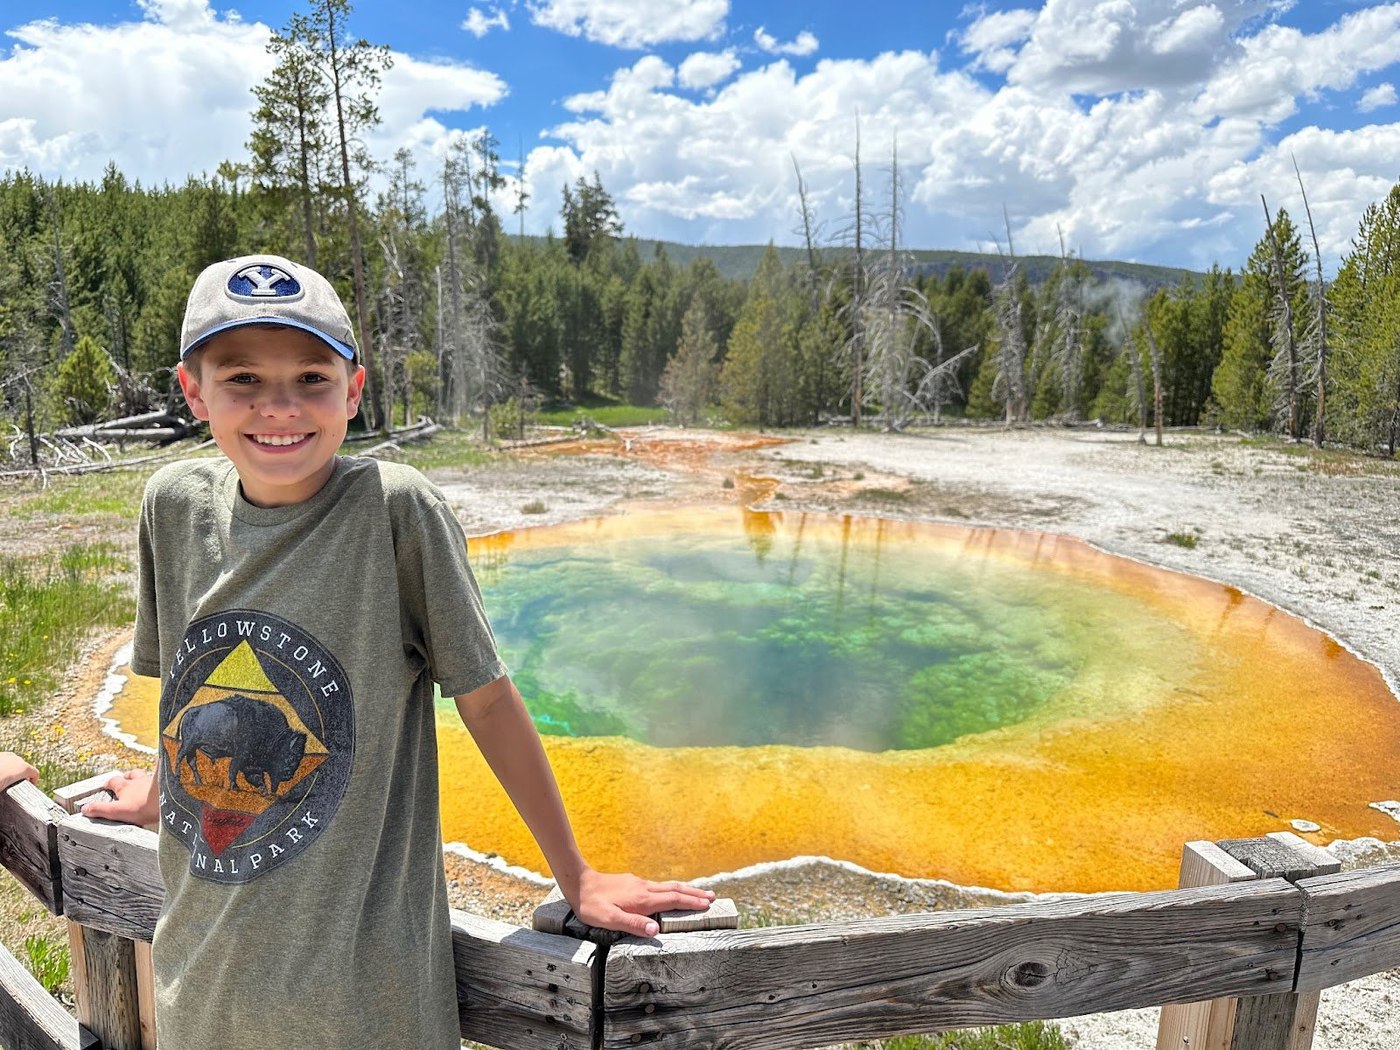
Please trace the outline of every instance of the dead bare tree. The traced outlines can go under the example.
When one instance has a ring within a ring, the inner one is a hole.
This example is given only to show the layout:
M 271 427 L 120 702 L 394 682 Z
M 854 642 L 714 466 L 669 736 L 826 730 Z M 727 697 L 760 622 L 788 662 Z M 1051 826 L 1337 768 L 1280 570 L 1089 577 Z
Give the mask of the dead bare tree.
M 383 388 L 382 395 L 386 414 L 385 430 L 392 433 L 396 373 L 409 352 L 407 341 L 411 334 L 411 329 L 406 315 L 408 311 L 408 279 L 396 230 L 391 226 L 381 232 L 379 240 L 384 266 L 383 276 L 379 294 L 380 306 L 380 333 L 382 338 L 381 365 L 383 376 Z M 406 410 L 405 426 L 412 422 Z
M 467 289 L 464 299 L 463 351 L 457 362 L 459 396 L 466 396 L 468 405 L 474 402 L 480 405 L 483 419 L 483 440 L 490 439 L 490 408 L 500 394 L 505 382 L 505 368 L 500 339 L 500 324 L 483 289 L 474 287 Z
M 941 424 L 941 410 L 943 405 L 962 392 L 957 376 L 957 368 L 950 367 L 979 350 L 979 343 L 966 347 L 952 358 L 946 358 L 940 317 L 931 313 L 931 323 L 927 329 L 934 345 L 934 356 L 932 367 L 920 381 L 915 397 L 922 403 L 931 407 L 933 412 L 933 424 Z
M 1123 334 L 1120 353 L 1127 355 L 1133 384 L 1130 389 L 1137 411 L 1139 423 L 1139 430 L 1138 443 L 1146 445 L 1146 404 L 1145 385 L 1141 362 L 1140 352 L 1134 344 L 1130 328 L 1123 314 L 1121 304 L 1115 303 L 1119 324 Z
M 67 272 L 66 254 L 62 243 L 61 230 L 61 216 L 55 195 L 50 188 L 46 195 L 46 205 L 49 213 L 51 233 L 51 255 L 52 275 L 49 286 L 49 304 L 53 317 L 60 322 L 59 359 L 65 358 L 73 349 L 77 340 L 71 305 Z
M 445 158 L 442 176 L 446 249 L 445 271 L 439 267 L 438 322 L 439 357 L 446 362 L 440 373 L 442 395 L 440 411 L 458 421 L 467 414 L 469 402 L 466 380 L 466 315 L 463 292 L 466 281 L 467 253 L 465 249 L 466 232 L 462 212 L 465 183 L 460 162 L 451 153 Z M 441 285 L 445 282 L 447 295 L 444 303 Z
M 808 197 L 808 188 L 794 154 L 792 160 L 797 183 L 801 235 L 803 239 L 807 261 L 807 269 L 804 276 L 809 300 L 809 307 L 815 312 L 819 310 L 823 297 L 831 293 L 831 277 L 820 250 L 821 224 L 815 219 Z
M 1294 157 L 1293 162 L 1300 189 L 1314 249 L 1314 258 L 1316 266 L 1316 281 L 1309 286 L 1314 312 L 1304 336 L 1303 349 L 1305 358 L 1309 363 L 1315 382 L 1314 424 L 1312 437 L 1315 447 L 1322 448 L 1325 437 L 1325 414 L 1328 352 L 1327 307 L 1326 288 L 1320 246 L 1300 170 Z
M 1145 309 L 1142 324 L 1149 347 L 1149 357 L 1153 379 L 1153 395 L 1155 440 L 1158 447 L 1163 446 L 1163 358 L 1155 338 L 1150 319 Z
M 993 290 L 993 308 L 999 336 L 999 343 L 995 357 L 996 370 L 992 390 L 992 397 L 1005 403 L 1006 410 L 1005 421 L 1007 425 L 1025 420 L 1029 409 L 1026 379 L 1027 348 L 1023 328 L 1023 305 L 1018 285 L 1019 265 L 1014 253 L 1008 213 L 1003 208 L 1007 239 L 1007 251 L 1001 277 Z
M 851 223 L 840 232 L 839 239 L 851 245 L 849 276 L 851 299 L 846 309 L 851 334 L 843 349 L 851 361 L 851 401 L 853 426 L 858 428 L 861 423 L 862 409 L 865 399 L 864 382 L 866 358 L 865 306 L 868 295 L 868 278 L 865 245 L 867 222 L 864 203 L 864 188 L 860 149 L 860 120 L 857 114 L 854 163 L 855 175 L 854 211 Z
M 972 348 L 943 361 L 940 330 L 926 298 L 909 280 L 910 261 L 899 245 L 902 228 L 902 184 L 896 143 L 892 148 L 889 211 L 882 219 L 887 225 L 887 248 L 878 267 L 868 280 L 864 321 L 866 377 L 862 389 L 877 392 L 885 431 L 901 429 L 913 415 L 927 411 L 945 390 L 959 363 Z M 934 340 L 941 360 L 931 363 L 917 354 L 919 334 L 928 333 Z
M 1063 414 L 1070 420 L 1079 419 L 1079 400 L 1083 379 L 1084 357 L 1083 320 L 1085 312 L 1083 272 L 1066 249 L 1063 233 L 1060 230 L 1061 263 L 1055 303 L 1053 342 L 1050 349 L 1050 362 L 1056 368 L 1061 380 Z
M 1271 311 L 1273 356 L 1269 371 L 1278 392 L 1277 410 L 1286 416 L 1289 439 L 1298 440 L 1301 430 L 1301 366 L 1296 338 L 1291 298 L 1282 248 L 1265 197 L 1260 194 L 1266 217 L 1266 229 L 1273 257 L 1274 303 Z
M 392 431 L 395 388 L 408 355 L 419 348 L 421 321 L 426 305 L 422 255 L 414 246 L 421 242 L 426 223 L 426 210 L 423 203 L 424 185 L 413 177 L 413 163 L 409 150 L 401 149 L 395 155 L 390 187 L 378 198 L 378 239 L 383 261 L 383 273 L 378 291 L 378 334 L 382 341 L 383 400 L 386 416 L 385 427 Z M 406 381 L 402 387 L 405 426 L 412 424 L 409 391 Z

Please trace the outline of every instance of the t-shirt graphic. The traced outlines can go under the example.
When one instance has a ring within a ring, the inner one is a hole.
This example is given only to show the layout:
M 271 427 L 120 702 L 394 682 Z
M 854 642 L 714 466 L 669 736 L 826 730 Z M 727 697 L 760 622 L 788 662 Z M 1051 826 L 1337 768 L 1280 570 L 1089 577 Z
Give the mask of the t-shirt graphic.
M 310 635 L 277 616 L 257 611 L 229 610 L 190 623 L 162 689 L 160 800 L 162 821 L 191 852 L 190 870 L 195 876 L 223 883 L 246 883 L 296 858 L 312 845 L 334 816 L 348 782 L 354 751 L 353 703 L 349 684 L 338 662 Z

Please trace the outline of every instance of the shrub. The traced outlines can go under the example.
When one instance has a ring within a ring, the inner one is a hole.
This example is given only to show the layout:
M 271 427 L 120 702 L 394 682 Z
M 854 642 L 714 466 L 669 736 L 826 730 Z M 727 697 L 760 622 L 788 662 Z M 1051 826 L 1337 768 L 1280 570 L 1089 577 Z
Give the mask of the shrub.
M 70 957 L 68 946 L 56 937 L 45 935 L 31 935 L 25 939 L 23 949 L 29 970 L 50 995 L 56 995 L 69 979 Z
M 91 337 L 81 337 L 75 347 L 59 365 L 49 389 L 59 415 L 67 424 L 80 425 L 93 423 L 102 419 L 110 407 L 113 389 L 116 383 L 116 371 L 108 354 Z

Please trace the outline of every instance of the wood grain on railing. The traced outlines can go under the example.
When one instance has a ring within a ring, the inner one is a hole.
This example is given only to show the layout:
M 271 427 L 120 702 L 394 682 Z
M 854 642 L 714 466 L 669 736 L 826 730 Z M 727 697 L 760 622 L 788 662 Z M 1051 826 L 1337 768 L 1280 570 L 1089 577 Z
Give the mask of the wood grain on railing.
M 55 915 L 62 911 L 59 857 L 56 846 L 58 825 L 65 815 L 64 811 L 36 787 L 25 780 L 0 793 L 0 863 Z
M 672 1047 L 798 1048 L 913 1032 L 1061 1017 L 1291 987 L 1302 911 L 1302 896 L 1281 879 L 1232 886 L 1099 896 L 1063 901 L 818 925 L 681 935 L 654 944 L 622 943 L 611 948 L 604 980 L 603 1047 L 618 1048 L 662 1038 Z

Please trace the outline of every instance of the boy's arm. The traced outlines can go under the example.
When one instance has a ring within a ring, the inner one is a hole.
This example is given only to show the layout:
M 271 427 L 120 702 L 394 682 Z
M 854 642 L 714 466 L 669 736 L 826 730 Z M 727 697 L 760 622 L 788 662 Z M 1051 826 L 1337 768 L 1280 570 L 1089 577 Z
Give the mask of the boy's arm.
M 106 788 L 114 797 L 110 800 L 95 798 L 83 805 L 81 811 L 86 816 L 149 827 L 157 826 L 159 819 L 159 792 L 157 779 L 151 772 L 131 770 L 115 775 L 109 779 Z
M 578 918 L 585 924 L 650 937 L 659 929 L 650 916 L 665 910 L 704 910 L 714 898 L 714 893 L 675 882 L 654 883 L 629 874 L 603 874 L 593 869 L 581 855 L 568 820 L 558 787 L 538 734 L 520 696 L 508 675 L 455 699 L 459 712 L 486 760 L 539 845 L 560 888 Z
M 0 752 L 0 792 L 23 780 L 27 780 L 36 785 L 38 781 L 38 770 L 18 755 L 12 752 Z

